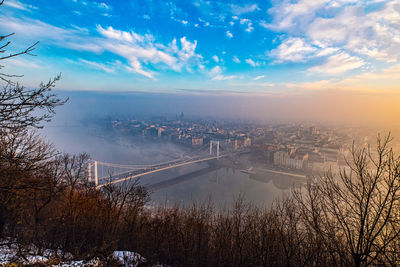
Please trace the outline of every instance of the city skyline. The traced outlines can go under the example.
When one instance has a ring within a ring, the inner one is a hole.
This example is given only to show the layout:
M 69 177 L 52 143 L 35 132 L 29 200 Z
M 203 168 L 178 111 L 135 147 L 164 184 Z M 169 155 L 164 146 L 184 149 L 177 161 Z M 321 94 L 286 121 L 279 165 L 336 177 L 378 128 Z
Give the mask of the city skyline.
M 63 78 L 57 85 L 57 89 L 74 90 L 139 91 L 148 92 L 220 93 L 224 94 L 237 93 L 261 94 L 282 96 L 313 93 L 317 91 L 349 91 L 366 94 L 381 94 L 398 95 L 400 80 L 400 14 L 400 4 L 395 1 L 267 1 L 234 1 L 230 3 L 198 0 L 193 2 L 177 1 L 94 1 L 68 0 L 53 2 L 26 0 L 5 0 L 0 17 L 0 29 L 3 34 L 12 33 L 13 53 L 40 40 L 34 52 L 38 57 L 19 57 L 7 64 L 7 73 L 26 75 L 21 80 L 26 86 L 32 86 L 61 72 Z

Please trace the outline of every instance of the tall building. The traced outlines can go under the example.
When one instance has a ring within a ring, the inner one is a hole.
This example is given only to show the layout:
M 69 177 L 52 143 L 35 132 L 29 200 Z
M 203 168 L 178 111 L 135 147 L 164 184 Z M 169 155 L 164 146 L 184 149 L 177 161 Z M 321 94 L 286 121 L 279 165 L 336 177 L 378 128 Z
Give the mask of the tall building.
M 162 133 L 164 130 L 164 129 L 160 127 L 159 129 L 158 127 L 158 137 L 161 137 Z
M 309 132 L 312 136 L 313 135 L 319 134 L 319 130 L 314 126 L 312 126 L 311 128 L 310 126 Z
M 251 138 L 247 137 L 244 139 L 244 147 L 248 147 L 251 146 Z

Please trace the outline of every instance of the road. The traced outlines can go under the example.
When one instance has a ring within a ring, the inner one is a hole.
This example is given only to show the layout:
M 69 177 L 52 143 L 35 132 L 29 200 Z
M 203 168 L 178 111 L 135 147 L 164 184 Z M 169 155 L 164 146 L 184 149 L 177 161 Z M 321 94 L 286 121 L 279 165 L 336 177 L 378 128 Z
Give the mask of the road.
M 255 168 L 255 170 L 259 170 L 273 173 L 285 175 L 291 176 L 299 178 L 304 178 L 304 179 L 308 178 L 304 175 L 291 173 L 279 171 L 269 169 L 261 168 Z

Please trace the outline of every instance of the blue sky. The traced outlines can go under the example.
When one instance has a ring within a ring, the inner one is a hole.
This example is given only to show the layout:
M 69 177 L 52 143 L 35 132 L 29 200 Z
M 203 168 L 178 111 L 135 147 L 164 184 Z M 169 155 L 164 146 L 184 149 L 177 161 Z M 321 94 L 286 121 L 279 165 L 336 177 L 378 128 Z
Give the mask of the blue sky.
M 41 41 L 35 50 L 36 57 L 23 56 L 4 62 L 5 67 L 2 71 L 10 74 L 24 74 L 22 81 L 30 87 L 61 72 L 62 80 L 57 84 L 58 89 L 163 92 L 243 92 L 279 95 L 296 94 L 318 90 L 347 90 L 367 92 L 398 92 L 400 83 L 400 1 L 364 0 L 232 1 L 179 1 L 157 0 L 114 1 L 76 0 L 6 0 L 0 11 L 0 34 L 15 32 L 11 39 L 13 52 L 24 48 L 36 41 Z

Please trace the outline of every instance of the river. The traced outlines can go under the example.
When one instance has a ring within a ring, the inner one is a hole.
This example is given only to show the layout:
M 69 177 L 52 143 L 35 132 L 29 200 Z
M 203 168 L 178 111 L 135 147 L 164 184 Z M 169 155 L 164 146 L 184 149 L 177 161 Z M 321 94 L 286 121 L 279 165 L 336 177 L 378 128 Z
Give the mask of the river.
M 269 206 L 275 198 L 279 198 L 290 192 L 291 187 L 305 182 L 304 178 L 285 175 L 272 172 L 255 167 L 251 173 L 243 171 L 244 167 L 242 166 L 235 169 L 233 165 L 221 164 L 216 165 L 203 162 L 166 171 L 142 177 L 139 182 L 151 191 L 151 200 L 152 204 L 179 205 L 186 205 L 192 201 L 201 202 L 211 199 L 218 207 L 229 207 L 235 199 L 241 196 L 246 200 L 260 206 Z M 95 128 L 76 126 L 53 126 L 41 131 L 48 140 L 52 142 L 59 151 L 73 154 L 86 152 L 94 159 L 105 162 L 121 164 L 151 164 L 171 160 L 191 151 L 191 149 L 169 142 L 143 140 L 141 137 L 132 137 L 121 134 L 106 134 Z

